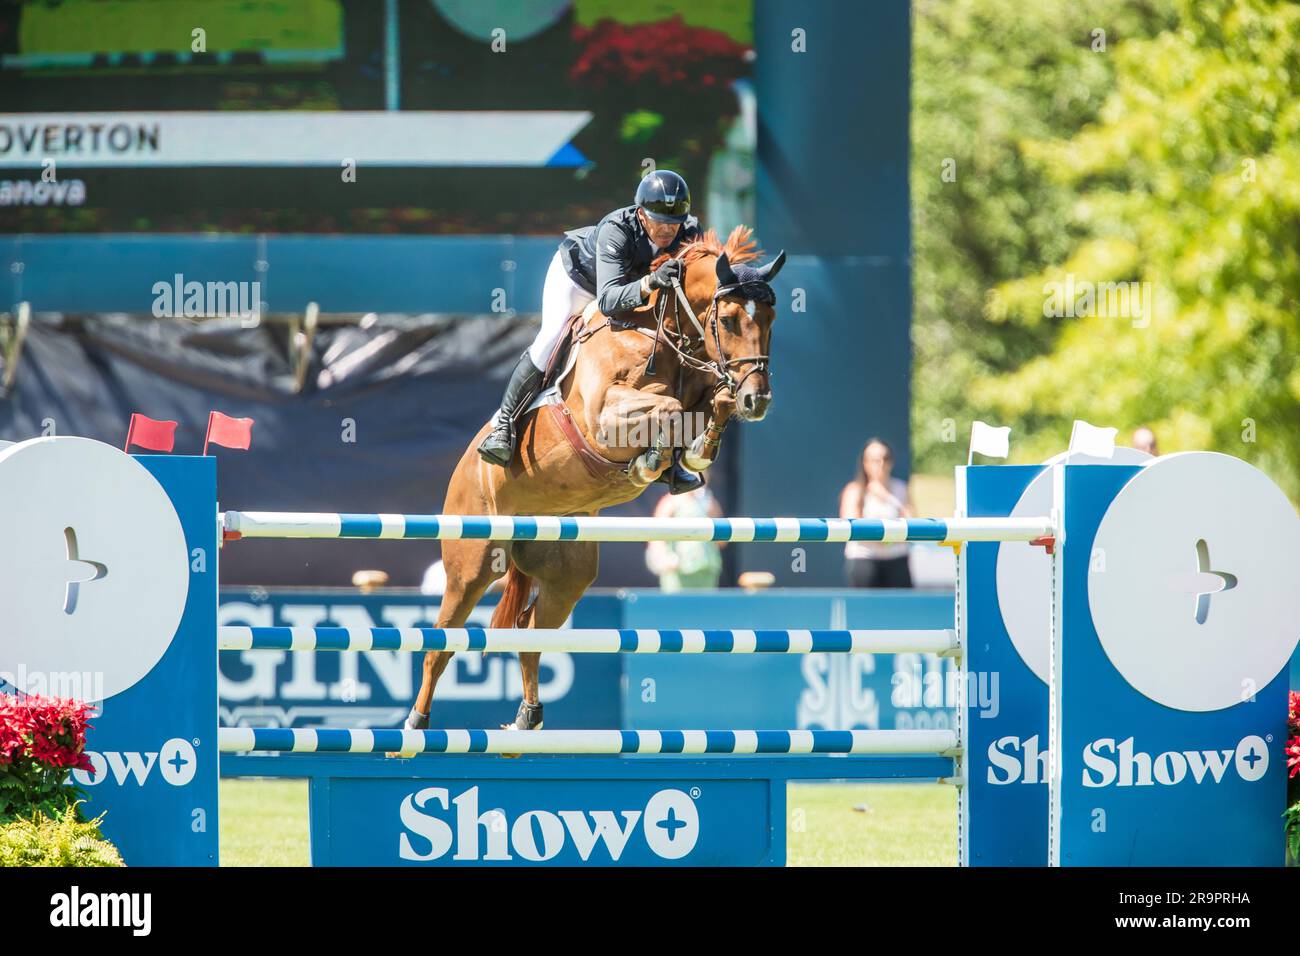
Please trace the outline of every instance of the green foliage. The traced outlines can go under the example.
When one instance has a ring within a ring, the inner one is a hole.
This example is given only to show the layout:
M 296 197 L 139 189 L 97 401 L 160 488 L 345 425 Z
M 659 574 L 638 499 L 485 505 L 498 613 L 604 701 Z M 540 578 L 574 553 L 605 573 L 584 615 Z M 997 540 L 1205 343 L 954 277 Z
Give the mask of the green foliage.
M 606 18 L 629 24 L 653 22 L 679 15 L 687 25 L 721 31 L 737 41 L 748 45 L 753 43 L 753 3 L 747 0 L 645 0 L 632 4 L 624 0 L 575 0 L 573 6 L 575 23 L 588 28 Z
M 74 803 L 49 816 L 39 811 L 0 824 L 0 867 L 31 866 L 119 867 L 124 865 L 121 856 L 113 845 L 104 839 L 98 827 L 102 817 L 90 822 L 81 820 Z
M 637 144 L 646 142 L 657 132 L 664 122 L 664 115 L 648 110 L 637 110 L 628 113 L 623 116 L 620 128 L 620 140 L 627 144 Z
M 37 761 L 20 760 L 0 765 L 0 824 L 33 812 L 52 816 L 62 814 L 65 808 L 84 795 L 80 788 L 63 782 L 69 772 L 65 768 L 46 765 Z
M 915 134 L 917 400 L 914 407 L 916 450 L 923 467 L 947 468 L 955 457 L 934 441 L 941 419 L 978 417 L 1015 426 L 1019 458 L 1037 459 L 1061 449 L 1074 417 L 1126 429 L 1150 423 L 1166 451 L 1214 448 L 1254 461 L 1294 495 L 1300 491 L 1300 322 L 1297 318 L 1300 266 L 1295 240 L 1300 199 L 1300 6 L 1280 0 L 1180 0 L 1157 8 L 1119 3 L 1040 3 L 1007 17 L 1004 6 L 980 0 L 917 8 Z M 957 158 L 957 182 L 939 179 L 944 155 Z M 1106 52 L 1093 52 L 1090 39 L 1094 27 L 1107 29 Z
M 1300 490 L 1300 322 L 1297 318 L 1300 266 L 1295 239 L 1300 213 L 1300 6 L 1275 0 L 1178 0 L 1178 28 L 1116 47 L 1116 83 L 1097 123 L 1067 139 L 1027 144 L 1026 151 L 1072 198 L 1071 225 L 1082 237 L 1065 261 L 1003 286 L 992 319 L 1003 318 L 1020 333 L 1047 325 L 1055 335 L 1051 349 L 1010 376 L 979 382 L 972 396 L 1012 421 L 1032 415 L 1055 433 L 1084 410 L 1098 423 L 1152 424 L 1165 450 L 1218 449 L 1253 460 L 1294 495 Z M 1043 290 L 1069 273 L 1093 283 L 1130 280 L 1148 284 L 1154 307 L 1149 316 L 1093 316 L 1043 322 Z M 1056 450 L 1043 436 L 1034 436 L 1034 453 Z
M 1095 119 L 1114 82 L 1115 48 L 1133 37 L 1152 35 L 1171 21 L 1165 3 L 1128 0 L 1047 0 L 1012 6 L 998 0 L 919 0 L 914 5 L 912 159 L 915 279 L 913 449 L 919 469 L 943 473 L 964 456 L 964 437 L 971 418 L 994 416 L 970 398 L 972 382 L 1016 369 L 1051 346 L 1054 329 L 992 325 L 985 317 L 986 300 L 997 285 L 1065 258 L 1083 231 L 1071 221 L 1075 198 L 1024 151 L 1023 141 L 1070 136 Z M 957 421 L 957 445 L 943 444 L 944 420 Z M 1039 425 L 1028 415 L 1005 423 L 1017 425 L 1017 436 Z M 1098 49 L 1097 29 L 1105 30 L 1105 51 Z M 1051 436 L 1063 445 L 1069 427 Z

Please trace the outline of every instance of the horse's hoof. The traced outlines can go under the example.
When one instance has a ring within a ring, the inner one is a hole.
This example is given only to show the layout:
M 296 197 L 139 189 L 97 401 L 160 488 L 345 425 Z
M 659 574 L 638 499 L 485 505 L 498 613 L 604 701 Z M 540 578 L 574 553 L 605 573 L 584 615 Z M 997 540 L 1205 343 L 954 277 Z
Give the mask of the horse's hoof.
M 413 706 L 403 725 L 403 730 L 427 730 L 429 726 L 429 715 L 419 712 L 417 708 Z M 415 753 L 399 752 L 386 752 L 385 757 L 390 758 L 409 758 L 415 756 Z
M 500 725 L 500 730 L 510 730 L 512 731 L 521 729 L 514 723 L 506 725 Z M 502 753 L 499 756 L 505 759 L 517 759 L 521 754 Z
M 529 705 L 525 702 L 521 702 L 520 708 L 514 721 L 507 725 L 500 725 L 502 730 L 517 731 L 543 728 L 543 708 L 541 704 Z M 513 759 L 518 758 L 521 754 L 510 754 L 502 753 L 502 758 Z

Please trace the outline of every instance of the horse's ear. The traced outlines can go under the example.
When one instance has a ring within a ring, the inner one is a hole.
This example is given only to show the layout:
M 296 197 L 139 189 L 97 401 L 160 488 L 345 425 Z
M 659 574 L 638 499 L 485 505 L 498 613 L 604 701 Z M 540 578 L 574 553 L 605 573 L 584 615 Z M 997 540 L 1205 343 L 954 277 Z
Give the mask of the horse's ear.
M 739 281 L 731 267 L 727 254 L 724 252 L 718 256 L 716 264 L 716 274 L 719 286 L 731 286 L 738 285 Z
M 759 268 L 757 271 L 762 277 L 762 281 L 769 282 L 775 278 L 782 268 L 786 260 L 786 254 L 783 249 L 773 260 L 766 265 Z

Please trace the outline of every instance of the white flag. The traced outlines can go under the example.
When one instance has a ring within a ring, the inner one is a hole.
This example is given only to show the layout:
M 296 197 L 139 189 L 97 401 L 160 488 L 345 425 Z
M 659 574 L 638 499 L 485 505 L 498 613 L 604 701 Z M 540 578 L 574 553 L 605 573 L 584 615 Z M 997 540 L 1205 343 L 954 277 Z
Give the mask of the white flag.
M 1104 459 L 1109 459 L 1114 456 L 1117 428 L 1099 428 L 1081 420 L 1075 420 L 1068 450 L 1072 454 L 1082 454 Z
M 973 455 L 977 453 L 985 456 L 1006 459 L 1009 454 L 1009 444 L 1010 426 L 994 427 L 976 419 L 972 425 L 968 459 L 968 464 L 972 459 Z

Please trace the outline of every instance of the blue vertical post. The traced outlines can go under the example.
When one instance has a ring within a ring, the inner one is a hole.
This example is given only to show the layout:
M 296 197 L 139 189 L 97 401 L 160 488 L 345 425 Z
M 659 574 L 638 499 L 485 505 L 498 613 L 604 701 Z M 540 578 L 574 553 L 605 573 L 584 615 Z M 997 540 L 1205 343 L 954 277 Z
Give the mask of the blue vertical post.
M 103 772 L 81 783 L 88 799 L 83 809 L 91 818 L 106 812 L 101 828 L 131 866 L 216 866 L 219 862 L 216 627 L 218 570 L 215 459 L 209 457 L 139 456 L 137 460 L 152 474 L 170 498 L 183 528 L 189 563 L 189 591 L 180 624 L 165 654 L 147 675 L 135 685 L 107 700 L 87 736 L 87 749 L 102 761 Z
M 384 64 L 385 92 L 385 109 L 389 111 L 400 110 L 400 29 L 398 0 L 385 0 L 384 11 L 384 33 L 385 41 Z
M 960 810 L 964 863 L 971 866 L 1045 866 L 1048 846 L 1048 686 L 1031 669 L 1016 650 L 1003 615 L 997 583 L 997 563 L 1002 543 L 986 542 L 965 544 L 961 558 L 958 611 L 966 662 L 960 721 L 965 770 Z M 1031 482 L 1043 472 L 1042 466 L 973 466 L 958 469 L 958 501 L 968 517 L 1009 517 Z M 1005 595 L 1009 598 L 1042 599 L 1042 637 L 1045 647 L 1050 638 L 1050 595 Z
M 848 3 L 837 0 L 755 0 L 755 84 L 759 104 L 756 182 L 757 236 L 769 256 L 784 248 L 790 257 L 774 285 L 778 296 L 772 345 L 773 403 L 764 422 L 729 429 L 722 456 L 738 460 L 739 494 L 730 504 L 736 514 L 830 514 L 854 468 L 854 459 L 872 434 L 887 440 L 896 452 L 895 473 L 904 478 L 910 473 L 911 231 L 909 196 L 910 5 L 904 2 Z M 842 549 L 808 547 L 795 563 L 788 548 L 737 544 L 738 566 L 775 573 L 779 586 L 842 586 Z M 852 118 L 831 107 L 850 90 L 870 93 L 853 97 Z

